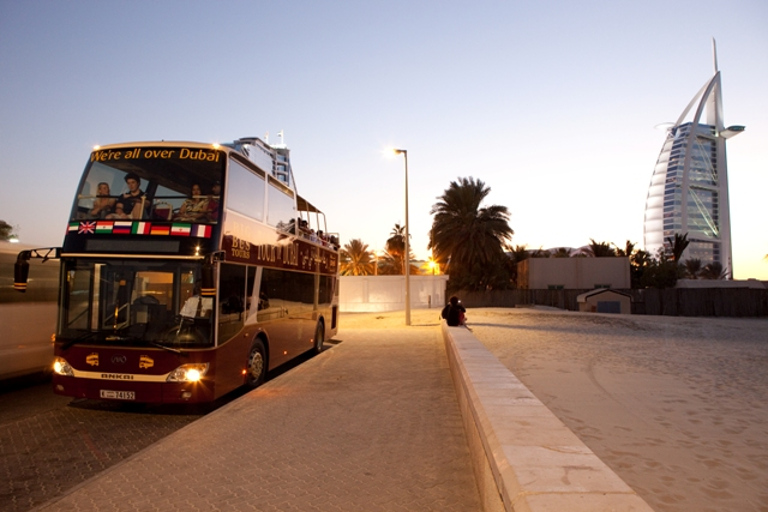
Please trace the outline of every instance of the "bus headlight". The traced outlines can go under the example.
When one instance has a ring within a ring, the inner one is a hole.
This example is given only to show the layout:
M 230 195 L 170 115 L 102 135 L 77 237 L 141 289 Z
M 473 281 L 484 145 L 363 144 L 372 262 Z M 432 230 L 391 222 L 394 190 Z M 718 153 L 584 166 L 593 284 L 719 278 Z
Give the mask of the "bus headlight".
M 193 363 L 191 364 L 185 364 L 172 371 L 167 378 L 167 382 L 198 382 L 207 372 L 209 367 L 209 363 Z
M 60 357 L 56 357 L 54 361 L 53 368 L 54 372 L 59 375 L 68 376 L 73 377 L 74 373 L 72 368 L 66 360 Z

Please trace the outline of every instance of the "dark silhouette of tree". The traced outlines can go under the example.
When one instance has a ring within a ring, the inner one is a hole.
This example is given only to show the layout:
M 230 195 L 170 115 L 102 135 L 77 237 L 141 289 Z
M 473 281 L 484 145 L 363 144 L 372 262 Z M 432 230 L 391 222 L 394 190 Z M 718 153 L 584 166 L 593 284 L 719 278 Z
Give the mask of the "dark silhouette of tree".
M 714 280 L 725 279 L 727 275 L 721 263 L 717 262 L 713 262 L 704 266 L 699 275 L 703 279 L 709 279 Z
M 692 279 L 697 279 L 702 271 L 702 260 L 693 258 L 695 259 L 686 259 L 683 263 L 684 269 L 685 267 L 686 276 Z
M 396 223 L 385 245 L 385 253 L 380 261 L 380 268 L 382 275 L 404 275 L 403 271 L 405 259 L 404 260 L 405 246 L 405 226 Z M 410 263 L 415 258 L 411 250 L 408 260 L 410 272 L 411 275 L 420 273 L 418 267 Z
M 448 289 L 484 290 L 491 288 L 505 288 L 509 286 L 509 277 L 506 257 L 503 251 L 504 244 L 511 239 L 513 231 L 508 222 L 509 216 L 508 209 L 503 206 L 495 205 L 484 207 L 480 206 L 491 190 L 484 182 L 470 177 L 451 182 L 449 188 L 438 198 L 439 202 L 433 205 L 431 212 L 434 216 L 430 239 L 430 245 L 436 258 L 449 275 Z
M 628 239 L 625 243 L 625 247 L 621 249 L 618 245 L 613 244 L 615 248 L 615 255 L 621 257 L 631 257 L 635 253 L 635 249 L 636 243 L 629 241 Z
M 676 263 L 680 263 L 682 255 L 690 243 L 687 238 L 688 234 L 686 233 L 682 235 L 678 233 L 674 233 L 674 238 L 670 237 L 666 239 L 672 258 Z
M 612 247 L 610 243 L 606 242 L 597 242 L 593 239 L 590 239 L 590 244 L 586 247 L 585 251 L 589 256 L 594 257 L 616 257 L 616 250 Z
M 527 246 L 523 245 L 518 245 L 514 247 L 510 245 L 505 245 L 507 260 L 506 258 L 507 266 L 506 264 L 512 286 L 516 288 L 518 285 L 518 275 L 517 264 L 522 261 L 527 260 L 530 256 L 530 251 L 527 250 Z
M 0 240 L 8 240 L 14 235 L 13 231 L 13 227 L 4 220 L 0 220 Z
M 340 250 L 340 271 L 341 275 L 358 276 L 371 275 L 375 273 L 374 254 L 368 249 L 368 245 L 363 243 L 360 239 L 353 239 Z

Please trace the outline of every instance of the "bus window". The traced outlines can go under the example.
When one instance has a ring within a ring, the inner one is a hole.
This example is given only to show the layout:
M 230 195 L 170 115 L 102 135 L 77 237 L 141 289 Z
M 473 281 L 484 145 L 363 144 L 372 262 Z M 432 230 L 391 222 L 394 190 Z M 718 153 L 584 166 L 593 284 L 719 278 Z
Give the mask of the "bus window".
M 270 180 L 270 185 L 268 191 L 268 206 L 267 223 L 272 226 L 288 231 L 291 223 L 295 221 L 296 215 L 295 200 L 292 192 L 288 190 L 278 182 L 274 180 Z
M 231 209 L 256 220 L 263 221 L 264 215 L 264 206 L 265 180 L 263 176 L 258 175 L 242 166 L 236 160 L 230 159 L 229 178 L 227 189 L 227 206 Z
M 137 219 L 170 220 L 169 212 L 179 208 L 194 184 L 198 184 L 205 195 L 211 194 L 215 184 L 220 183 L 223 177 L 224 161 L 218 152 L 201 149 L 158 147 L 141 148 L 104 151 L 94 151 L 84 173 L 81 186 L 74 204 L 71 220 L 98 219 Z M 139 194 L 144 209 L 130 215 L 120 213 L 116 207 L 120 202 L 120 196 L 129 194 L 130 189 L 126 178 L 137 177 Z M 113 211 L 94 210 L 94 204 L 102 201 L 103 192 L 98 191 L 101 184 L 108 193 L 108 197 L 115 200 Z
M 219 334 L 221 342 L 225 342 L 237 334 L 243 327 L 245 314 L 246 266 L 223 263 L 220 268 L 219 303 Z
M 183 192 L 165 187 L 160 184 L 156 189 L 153 200 L 151 218 L 157 220 L 170 220 L 174 212 L 178 212 L 186 197 Z

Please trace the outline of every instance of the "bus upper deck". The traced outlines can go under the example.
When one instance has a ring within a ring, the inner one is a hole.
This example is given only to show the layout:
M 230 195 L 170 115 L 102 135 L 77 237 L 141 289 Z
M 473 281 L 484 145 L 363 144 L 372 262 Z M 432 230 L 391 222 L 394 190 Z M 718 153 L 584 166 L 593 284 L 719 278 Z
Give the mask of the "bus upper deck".
M 127 143 L 94 148 L 79 186 L 68 229 L 68 235 L 187 235 L 195 239 L 214 239 L 221 235 L 220 227 L 228 214 L 232 218 L 228 231 L 239 239 L 252 239 L 255 224 L 265 224 L 279 231 L 301 236 L 312 242 L 338 249 L 338 236 L 328 234 L 324 213 L 296 193 L 288 149 L 280 146 L 270 146 L 257 138 L 245 138 L 226 144 L 207 144 L 184 142 Z M 65 238 L 64 252 L 83 250 L 82 245 L 77 243 L 79 236 Z M 197 242 L 180 247 L 180 252 L 188 254 L 192 246 L 198 252 L 207 249 Z M 223 199 L 226 193 L 226 209 Z

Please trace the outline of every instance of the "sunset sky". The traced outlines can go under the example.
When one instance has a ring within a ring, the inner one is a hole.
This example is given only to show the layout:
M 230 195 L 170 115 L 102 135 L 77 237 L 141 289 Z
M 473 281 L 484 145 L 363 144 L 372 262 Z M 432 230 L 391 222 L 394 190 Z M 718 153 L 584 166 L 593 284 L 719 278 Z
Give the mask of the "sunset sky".
M 711 39 L 716 38 L 726 125 L 745 125 L 747 131 L 727 142 L 735 277 L 768 279 L 768 232 L 764 207 L 768 185 L 768 1 L 750 1 L 474 1 L 220 1 L 0 1 L 0 218 L 13 225 L 24 243 L 60 246 L 79 177 L 93 145 L 158 139 L 221 142 L 269 133 L 272 143 L 281 129 L 290 148 L 299 193 L 325 211 L 331 232 L 339 232 L 342 244 L 359 237 L 374 250 L 381 250 L 395 223 L 404 224 L 404 170 L 402 157 L 383 158 L 386 146 L 408 150 L 410 231 L 415 256 L 426 259 L 431 207 L 454 179 L 473 176 L 492 188 L 487 203 L 508 206 L 514 244 L 537 248 L 587 245 L 591 239 L 624 245 L 628 239 L 642 247 L 644 207 L 648 186 L 665 134 L 653 126 L 676 119 L 713 72 Z

